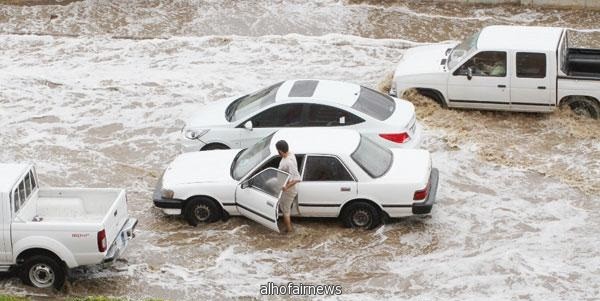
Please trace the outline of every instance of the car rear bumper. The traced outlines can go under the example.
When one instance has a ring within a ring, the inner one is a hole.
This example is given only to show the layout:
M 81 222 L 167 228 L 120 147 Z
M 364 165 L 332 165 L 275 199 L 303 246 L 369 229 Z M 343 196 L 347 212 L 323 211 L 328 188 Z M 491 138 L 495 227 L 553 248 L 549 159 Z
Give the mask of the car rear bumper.
M 439 177 L 439 172 L 437 168 L 433 168 L 431 172 L 429 183 L 430 183 L 430 189 L 427 198 L 422 202 L 417 203 L 413 203 L 412 208 L 412 214 L 428 214 L 430 213 L 435 202 L 436 194 L 438 185 Z
M 112 263 L 124 252 L 127 247 L 130 240 L 135 237 L 134 230 L 138 223 L 138 220 L 134 218 L 129 218 L 119 232 L 115 239 L 110 246 L 103 260 L 103 263 Z

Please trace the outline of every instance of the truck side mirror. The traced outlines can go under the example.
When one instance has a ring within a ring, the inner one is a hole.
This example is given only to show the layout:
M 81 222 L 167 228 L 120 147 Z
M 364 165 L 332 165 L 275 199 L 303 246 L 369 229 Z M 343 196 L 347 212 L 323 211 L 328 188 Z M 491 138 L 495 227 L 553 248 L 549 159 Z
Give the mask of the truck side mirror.
M 467 73 L 466 75 L 468 80 L 471 80 L 473 76 L 473 71 L 471 67 L 468 67 L 467 69 Z
M 244 128 L 250 131 L 252 131 L 253 127 L 253 125 L 252 121 L 248 120 L 250 121 L 248 121 L 244 124 Z

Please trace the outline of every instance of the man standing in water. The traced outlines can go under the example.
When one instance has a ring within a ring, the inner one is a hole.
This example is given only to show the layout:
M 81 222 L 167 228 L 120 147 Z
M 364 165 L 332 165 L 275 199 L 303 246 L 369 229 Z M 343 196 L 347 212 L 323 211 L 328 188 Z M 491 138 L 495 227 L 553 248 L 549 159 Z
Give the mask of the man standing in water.
M 279 154 L 282 158 L 279 165 L 278 169 L 286 172 L 290 174 L 290 177 L 287 183 L 282 188 L 283 192 L 279 204 L 280 204 L 280 208 L 283 213 L 285 226 L 288 233 L 293 231 L 291 220 L 291 210 L 293 202 L 297 194 L 297 191 L 295 186 L 300 180 L 300 176 L 298 171 L 297 162 L 295 155 L 289 151 L 289 147 L 286 141 L 281 140 L 276 143 L 276 148 Z

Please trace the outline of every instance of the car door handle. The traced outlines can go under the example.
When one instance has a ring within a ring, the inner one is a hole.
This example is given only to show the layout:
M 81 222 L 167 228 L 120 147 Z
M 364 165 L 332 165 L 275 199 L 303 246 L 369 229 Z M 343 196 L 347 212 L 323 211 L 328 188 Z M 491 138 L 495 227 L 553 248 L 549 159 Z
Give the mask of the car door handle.
M 274 207 L 274 203 L 273 203 L 269 201 L 267 201 L 266 204 L 270 207 Z
M 506 88 L 506 85 L 502 84 L 497 85 L 498 88 Z
M 544 86 L 538 86 L 537 89 L 544 90 L 547 88 Z
M 350 187 L 342 187 L 341 186 L 340 191 L 344 192 L 348 192 L 352 190 L 351 189 Z

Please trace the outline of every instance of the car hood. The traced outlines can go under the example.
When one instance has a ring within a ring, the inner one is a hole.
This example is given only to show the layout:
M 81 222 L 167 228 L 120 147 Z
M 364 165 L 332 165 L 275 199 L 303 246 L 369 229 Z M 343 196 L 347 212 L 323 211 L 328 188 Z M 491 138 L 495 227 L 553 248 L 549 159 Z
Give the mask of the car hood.
M 386 174 L 380 178 L 381 180 L 405 183 L 409 183 L 424 186 L 428 182 L 432 166 L 431 165 L 431 155 L 427 150 L 419 149 L 390 149 L 393 153 L 394 156 L 392 165 Z
M 457 43 L 446 43 L 442 44 L 435 44 L 415 47 L 407 50 L 404 54 L 395 71 L 394 77 L 407 76 L 419 74 L 435 73 L 444 72 L 444 68 L 445 64 L 442 64 L 442 60 L 447 58 L 446 52 L 449 48 L 453 48 Z
M 234 181 L 230 174 L 231 163 L 240 150 L 235 148 L 234 150 L 216 150 L 184 153 L 175 158 L 168 166 L 163 175 L 163 186 L 168 188 L 180 184 L 215 182 L 223 183 Z
M 225 113 L 227 107 L 238 97 L 232 97 L 224 99 L 212 102 L 200 107 L 192 113 L 192 117 L 186 122 L 186 128 L 194 129 L 203 128 L 209 128 L 215 126 L 221 126 L 229 124 L 230 122 L 226 120 Z

